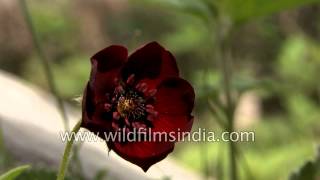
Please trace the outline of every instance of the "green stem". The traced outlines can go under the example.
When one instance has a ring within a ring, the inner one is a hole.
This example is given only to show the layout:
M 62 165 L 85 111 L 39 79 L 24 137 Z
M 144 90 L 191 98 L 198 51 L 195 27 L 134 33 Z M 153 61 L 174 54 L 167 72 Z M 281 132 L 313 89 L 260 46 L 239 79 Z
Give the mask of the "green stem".
M 49 62 L 45 55 L 45 54 L 41 46 L 34 27 L 30 13 L 28 9 L 27 4 L 25 0 L 20 0 L 20 4 L 22 12 L 24 16 L 26 23 L 31 34 L 32 40 L 34 44 L 36 50 L 39 56 L 39 58 L 44 69 L 45 75 L 47 79 L 49 87 L 51 91 L 51 92 L 55 97 L 56 98 L 58 107 L 64 124 L 65 130 L 69 130 L 68 121 L 67 115 L 64 106 L 63 101 L 58 92 L 55 83 L 51 67 Z
M 75 137 L 75 135 L 80 129 L 81 125 L 81 121 L 79 121 L 74 127 L 71 132 L 74 135 L 71 135 L 71 140 L 67 142 L 67 143 L 65 147 L 64 153 L 60 164 L 59 171 L 57 176 L 57 180 L 64 180 L 66 170 L 68 165 L 69 157 L 71 152 Z
M 223 70 L 223 76 L 224 80 L 223 81 L 226 99 L 226 114 L 228 123 L 227 130 L 229 134 L 233 132 L 234 130 L 234 105 L 232 101 L 230 83 L 230 78 L 231 74 L 230 69 L 230 56 L 228 51 L 223 50 L 223 54 L 224 54 L 222 62 Z M 236 146 L 235 142 L 231 141 L 229 141 L 229 154 L 230 162 L 231 180 L 237 180 L 237 172 L 236 153 Z
M 218 60 L 219 58 L 221 62 L 223 81 L 223 85 L 224 93 L 226 100 L 225 113 L 227 121 L 227 123 L 226 130 L 230 133 L 234 131 L 234 113 L 235 105 L 232 98 L 231 78 L 232 74 L 230 67 L 230 64 L 232 59 L 229 44 L 229 40 L 231 33 L 231 25 L 226 22 L 226 19 L 221 18 L 220 16 L 218 24 L 219 24 L 219 28 L 217 40 L 218 48 L 219 48 L 217 53 L 218 55 Z M 230 140 L 229 143 L 229 159 L 230 175 L 230 179 L 233 180 L 237 180 L 238 178 L 237 168 L 236 155 L 236 143 Z

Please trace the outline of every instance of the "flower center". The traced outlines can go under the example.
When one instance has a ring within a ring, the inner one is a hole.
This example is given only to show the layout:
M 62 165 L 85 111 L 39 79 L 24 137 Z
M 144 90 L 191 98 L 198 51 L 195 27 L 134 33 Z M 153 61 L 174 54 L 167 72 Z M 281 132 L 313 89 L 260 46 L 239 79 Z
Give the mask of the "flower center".
M 135 119 L 143 117 L 145 114 L 145 101 L 144 97 L 140 96 L 138 93 L 133 90 L 128 89 L 123 92 L 118 99 L 117 106 L 116 108 L 121 117 L 126 118 L 126 117 L 130 119 Z
M 143 128 L 152 127 L 152 121 L 157 118 L 157 113 L 154 109 L 153 105 L 155 98 L 156 90 L 148 88 L 146 83 L 135 83 L 134 75 L 130 75 L 126 82 L 115 80 L 117 85 L 113 94 L 111 95 L 107 95 L 107 101 L 104 105 L 104 109 L 105 109 L 107 113 L 112 113 L 112 126 L 115 131 L 125 127 L 126 132 L 131 132 L 134 128 L 138 129 Z
M 121 116 L 125 116 L 135 109 L 136 105 L 133 99 L 128 99 L 124 97 L 120 97 L 117 105 L 117 109 Z

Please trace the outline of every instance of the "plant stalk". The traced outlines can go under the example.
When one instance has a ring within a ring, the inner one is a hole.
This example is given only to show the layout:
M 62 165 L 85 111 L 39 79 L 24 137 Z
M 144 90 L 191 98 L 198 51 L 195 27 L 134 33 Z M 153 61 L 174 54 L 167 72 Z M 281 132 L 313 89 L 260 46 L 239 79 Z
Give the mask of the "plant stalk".
M 69 158 L 71 152 L 75 137 L 75 134 L 79 131 L 81 126 L 81 119 L 74 127 L 71 132 L 73 135 L 71 136 L 71 140 L 67 142 L 60 165 L 57 177 L 57 180 L 64 180 L 66 170 L 68 166 Z
M 33 42 L 38 55 L 44 70 L 46 79 L 47 79 L 49 88 L 50 88 L 51 93 L 55 96 L 57 103 L 57 105 L 63 120 L 65 130 L 69 130 L 68 119 L 66 111 L 64 106 L 63 101 L 58 92 L 56 87 L 54 78 L 53 73 L 48 60 L 40 44 L 40 42 L 33 24 L 31 16 L 27 5 L 26 0 L 20 0 L 20 4 L 21 8 L 23 14 Z
M 224 50 L 223 54 L 224 54 L 222 62 L 223 70 L 223 79 L 224 89 L 226 100 L 226 115 L 228 123 L 227 127 L 227 131 L 228 131 L 230 135 L 234 130 L 234 105 L 232 101 L 230 83 L 230 78 L 231 74 L 230 67 L 230 57 L 229 52 L 228 52 Z M 230 179 L 233 180 L 237 180 L 237 171 L 236 152 L 236 146 L 235 142 L 231 141 L 229 141 L 229 152 L 231 177 Z
M 231 33 L 231 24 L 228 24 L 228 21 L 222 17 L 220 17 L 218 23 L 218 32 L 217 41 L 218 47 L 217 52 L 220 63 L 222 70 L 222 75 L 223 77 L 222 82 L 225 98 L 225 113 L 227 121 L 226 130 L 230 133 L 234 131 L 234 113 L 235 105 L 232 98 L 231 77 L 232 77 L 231 64 L 232 57 L 231 52 L 229 45 L 229 40 Z M 237 164 L 236 159 L 236 143 L 230 140 L 229 143 L 229 158 L 230 180 L 238 180 Z

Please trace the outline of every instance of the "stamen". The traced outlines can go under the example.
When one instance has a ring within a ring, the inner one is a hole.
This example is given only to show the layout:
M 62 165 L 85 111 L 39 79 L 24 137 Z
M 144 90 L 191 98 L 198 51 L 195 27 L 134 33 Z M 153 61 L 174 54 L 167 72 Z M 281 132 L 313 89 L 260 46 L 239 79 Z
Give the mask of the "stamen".
M 141 91 L 147 87 L 147 84 L 145 83 L 141 83 L 139 87 L 136 89 L 141 92 L 143 92 Z
M 154 109 L 154 106 L 150 104 L 147 104 L 146 107 L 148 109 Z
M 134 128 L 139 129 L 146 129 L 146 125 L 142 123 L 138 122 L 134 122 L 133 125 Z
M 131 74 L 128 78 L 126 82 L 128 83 L 126 84 L 132 85 L 133 84 L 135 75 L 133 74 Z
M 104 104 L 104 108 L 106 111 L 110 111 L 112 106 L 111 104 L 107 103 Z
M 112 124 L 112 128 L 117 131 L 117 130 L 121 129 L 128 133 L 134 128 L 141 129 L 143 130 L 150 126 L 150 123 L 156 119 L 158 115 L 158 113 L 153 106 L 151 101 L 147 101 L 150 99 L 155 99 L 156 89 L 149 89 L 147 84 L 143 82 L 140 82 L 135 85 L 135 75 L 131 74 L 125 81 L 114 77 L 114 82 L 116 83 L 115 88 L 113 94 L 105 94 L 106 98 L 103 105 L 104 106 L 104 110 L 112 114 L 113 119 Z
M 121 96 L 118 101 L 124 101 L 125 99 L 125 97 Z
M 119 128 L 118 124 L 114 122 L 112 122 L 112 127 L 116 130 L 120 129 Z
M 114 82 L 115 84 L 119 84 L 119 79 L 118 78 L 114 78 Z
M 125 122 L 127 126 L 130 126 L 130 122 L 129 122 L 128 118 L 125 118 Z
M 147 112 L 151 114 L 154 114 L 155 110 L 154 112 L 154 109 L 151 109 L 147 108 L 146 111 Z
M 120 113 L 117 112 L 113 112 L 113 119 L 118 120 L 120 117 Z
M 153 89 L 148 91 L 148 96 L 152 97 L 153 96 L 157 93 L 157 89 Z
M 116 88 L 116 92 L 118 93 L 122 93 L 124 90 L 122 86 L 120 85 L 119 84 Z
M 142 89 L 141 92 L 145 94 L 147 92 L 148 88 L 146 87 Z
M 158 112 L 152 109 L 146 109 L 146 113 L 147 112 L 152 115 L 154 116 L 158 116 Z
M 139 83 L 134 87 L 138 90 L 141 86 L 141 83 Z
M 147 117 L 147 120 L 152 121 L 154 121 L 156 117 L 153 115 L 149 114 Z
M 153 114 L 156 118 L 158 116 L 158 112 L 156 111 L 155 110 Z
M 129 134 L 128 133 L 130 132 L 129 128 L 125 127 L 125 133 Z

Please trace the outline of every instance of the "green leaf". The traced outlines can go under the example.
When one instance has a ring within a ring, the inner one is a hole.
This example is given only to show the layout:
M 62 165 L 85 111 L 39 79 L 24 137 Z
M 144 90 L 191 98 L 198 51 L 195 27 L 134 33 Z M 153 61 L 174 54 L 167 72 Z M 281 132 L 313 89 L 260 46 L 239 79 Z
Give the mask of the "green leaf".
M 275 0 L 271 1 L 265 0 L 224 0 L 219 2 L 217 5 L 219 7 L 220 13 L 222 13 L 230 17 L 233 22 L 237 24 L 245 22 L 257 17 L 258 16 L 266 16 L 280 11 L 305 5 L 313 3 L 320 2 L 320 0 Z
M 207 21 L 213 20 L 218 12 L 221 15 L 228 16 L 235 24 L 239 24 L 243 23 L 260 16 L 267 16 L 286 9 L 295 8 L 305 5 L 320 2 L 320 0 L 275 0 L 271 1 L 265 0 L 221 0 L 217 1 L 209 0 L 150 0 L 141 2 L 145 3 L 153 3 L 159 5 L 164 5 L 176 8 L 184 12 L 198 16 Z
M 319 146 L 318 153 L 316 160 L 312 161 L 309 161 L 304 164 L 298 171 L 293 173 L 290 177 L 289 180 L 316 180 L 320 178 L 320 148 Z
M 163 6 L 167 8 L 173 8 L 176 10 L 196 16 L 202 19 L 207 22 L 209 22 L 212 17 L 214 12 L 213 11 L 207 4 L 202 1 L 198 0 L 144 0 L 140 1 L 141 2 L 144 4 L 148 3 L 159 6 Z
M 13 180 L 26 170 L 30 168 L 30 166 L 28 165 L 22 165 L 24 166 L 20 166 L 10 170 L 0 176 L 0 180 Z
M 47 168 L 42 167 L 40 168 L 33 168 L 23 172 L 23 173 L 18 176 L 15 180 L 56 180 L 57 176 L 57 172 L 51 169 L 47 169 Z M 79 178 L 75 178 L 74 174 L 70 173 L 70 176 L 65 177 L 65 180 L 68 180 L 75 179 L 79 180 Z M 69 178 L 72 177 L 74 178 Z

